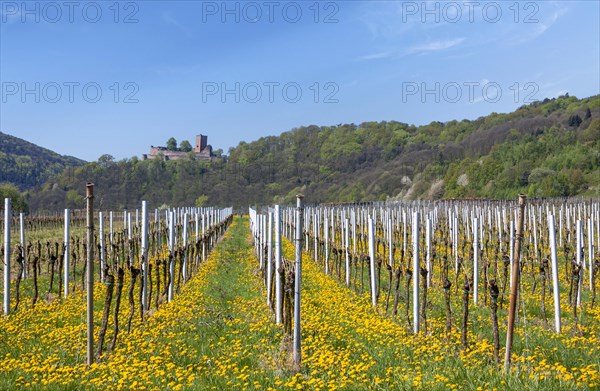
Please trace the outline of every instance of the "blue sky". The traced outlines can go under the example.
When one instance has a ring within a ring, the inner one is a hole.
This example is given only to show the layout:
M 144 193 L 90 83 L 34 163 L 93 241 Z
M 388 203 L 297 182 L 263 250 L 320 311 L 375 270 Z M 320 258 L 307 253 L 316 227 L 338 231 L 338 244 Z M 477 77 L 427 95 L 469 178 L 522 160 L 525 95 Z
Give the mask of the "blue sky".
M 582 98 L 600 93 L 600 1 L 473 1 L 469 2 L 403 1 L 259 1 L 255 2 L 147 1 L 44 2 L 0 1 L 0 76 L 2 87 L 0 102 L 0 130 L 59 152 L 92 161 L 107 152 L 120 159 L 147 153 L 150 145 L 163 145 L 169 137 L 192 140 L 197 132 L 208 135 L 211 146 L 225 150 L 239 143 L 281 133 L 298 126 L 394 120 L 415 124 L 479 117 L 494 112 L 509 112 L 528 102 L 568 93 Z

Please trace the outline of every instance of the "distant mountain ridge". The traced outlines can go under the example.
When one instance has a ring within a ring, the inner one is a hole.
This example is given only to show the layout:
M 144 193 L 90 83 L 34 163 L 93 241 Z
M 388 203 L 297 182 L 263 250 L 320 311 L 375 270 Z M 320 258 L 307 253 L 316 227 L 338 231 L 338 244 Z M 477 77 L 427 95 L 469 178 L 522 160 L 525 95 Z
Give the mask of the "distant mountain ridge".
M 44 183 L 50 178 L 61 173 L 68 167 L 76 167 L 84 165 L 86 161 L 70 156 L 64 156 L 45 148 L 36 145 L 20 138 L 1 132 L 0 133 L 0 183 L 11 183 L 18 187 L 21 191 L 31 189 Z
M 227 158 L 219 162 L 142 160 L 135 157 L 125 160 L 102 159 L 64 172 L 29 194 L 28 199 L 31 211 L 82 207 L 86 181 L 94 182 L 97 207 L 109 209 L 137 208 L 144 199 L 153 206 L 202 204 L 240 207 L 294 202 L 296 194 L 303 193 L 307 203 L 389 200 L 471 198 L 514 199 L 520 192 L 532 197 L 600 197 L 600 95 L 580 99 L 566 95 L 523 106 L 510 113 L 494 113 L 472 120 L 434 121 L 426 125 L 416 126 L 396 121 L 369 122 L 328 126 L 309 125 L 249 142 L 240 142 L 238 146 L 229 150 Z

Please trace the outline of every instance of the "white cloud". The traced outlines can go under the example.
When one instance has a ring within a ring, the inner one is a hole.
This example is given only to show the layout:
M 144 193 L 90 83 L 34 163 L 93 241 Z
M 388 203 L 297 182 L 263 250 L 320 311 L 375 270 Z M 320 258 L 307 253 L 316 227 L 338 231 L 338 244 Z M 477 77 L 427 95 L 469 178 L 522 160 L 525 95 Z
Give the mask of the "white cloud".
M 415 46 L 409 49 L 409 53 L 427 52 L 431 52 L 443 50 L 459 45 L 466 40 L 463 36 L 460 38 L 450 40 L 438 41 L 431 42 L 421 45 Z
M 191 35 L 189 28 L 184 25 L 177 20 L 168 13 L 162 13 L 161 17 L 164 22 L 171 25 L 175 27 L 189 36 Z
M 566 14 L 568 10 L 567 8 L 558 8 L 548 17 L 544 19 L 537 16 L 538 22 L 534 24 L 532 29 L 528 33 L 520 35 L 509 42 L 509 43 L 513 45 L 517 45 L 525 43 L 533 40 L 541 36 L 547 31 L 557 22 L 559 18 Z
M 356 61 L 365 61 L 381 59 L 387 58 L 391 56 L 391 52 L 381 52 L 377 53 L 374 53 L 362 56 L 356 58 Z

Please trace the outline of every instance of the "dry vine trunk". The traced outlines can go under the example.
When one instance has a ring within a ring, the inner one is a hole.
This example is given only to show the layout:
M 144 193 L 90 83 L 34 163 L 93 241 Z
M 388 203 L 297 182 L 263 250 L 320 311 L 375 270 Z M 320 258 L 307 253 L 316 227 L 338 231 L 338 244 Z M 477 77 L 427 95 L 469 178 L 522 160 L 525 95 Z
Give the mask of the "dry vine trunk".
M 23 262 L 22 247 L 21 245 L 17 245 L 15 250 L 16 254 L 16 261 L 18 265 L 18 272 L 15 285 L 15 304 L 14 311 L 17 312 L 20 300 L 20 285 L 24 269 Z
M 119 267 L 117 274 L 117 287 L 115 297 L 115 304 L 113 316 L 114 317 L 113 332 L 111 343 L 109 347 L 109 352 L 113 351 L 115 347 L 119 331 L 119 316 L 120 304 L 123 286 L 124 280 L 124 271 L 122 267 Z
M 109 274 L 105 277 L 106 292 L 105 297 L 103 305 L 103 315 L 101 323 L 101 327 L 99 332 L 97 348 L 96 357 L 98 361 L 102 354 L 105 336 L 108 327 L 108 323 L 113 293 L 114 287 L 114 276 Z
M 136 280 L 139 274 L 140 274 L 140 270 L 135 268 L 131 265 L 130 270 L 131 280 L 128 292 L 128 294 L 130 309 L 127 325 L 127 331 L 130 332 L 131 330 L 131 324 L 135 311 L 134 289 Z
M 489 282 L 490 296 L 491 319 L 492 323 L 493 335 L 494 358 L 494 362 L 498 364 L 500 363 L 499 356 L 499 336 L 498 319 L 497 315 L 498 305 L 499 289 L 494 279 Z

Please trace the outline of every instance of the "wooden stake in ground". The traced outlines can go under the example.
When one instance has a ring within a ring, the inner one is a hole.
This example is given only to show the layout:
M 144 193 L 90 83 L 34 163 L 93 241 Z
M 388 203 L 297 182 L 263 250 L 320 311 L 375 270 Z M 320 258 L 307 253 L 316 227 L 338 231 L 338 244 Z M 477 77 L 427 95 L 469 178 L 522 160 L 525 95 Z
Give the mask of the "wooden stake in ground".
M 524 209 L 526 196 L 520 193 L 518 203 L 518 216 L 516 238 L 512 262 L 510 299 L 508 316 L 507 333 L 507 337 L 504 366 L 505 370 L 509 369 L 511 362 L 511 355 L 516 308 L 519 288 L 520 276 L 520 264 L 519 260 L 523 235 Z
M 87 272 L 87 365 L 89 366 L 93 363 L 94 359 L 93 311 L 94 298 L 93 297 L 93 287 L 94 281 L 93 277 L 94 269 L 93 265 L 94 233 L 93 202 L 93 190 L 94 184 L 89 182 L 86 186 L 87 214 L 87 266 L 86 270 Z
M 301 328 L 300 317 L 301 285 L 302 257 L 303 225 L 303 216 L 302 195 L 298 195 L 297 198 L 296 221 L 296 240 L 295 259 L 296 263 L 295 276 L 295 280 L 294 315 L 294 327 L 293 350 L 293 358 L 296 368 L 299 369 L 301 365 Z

